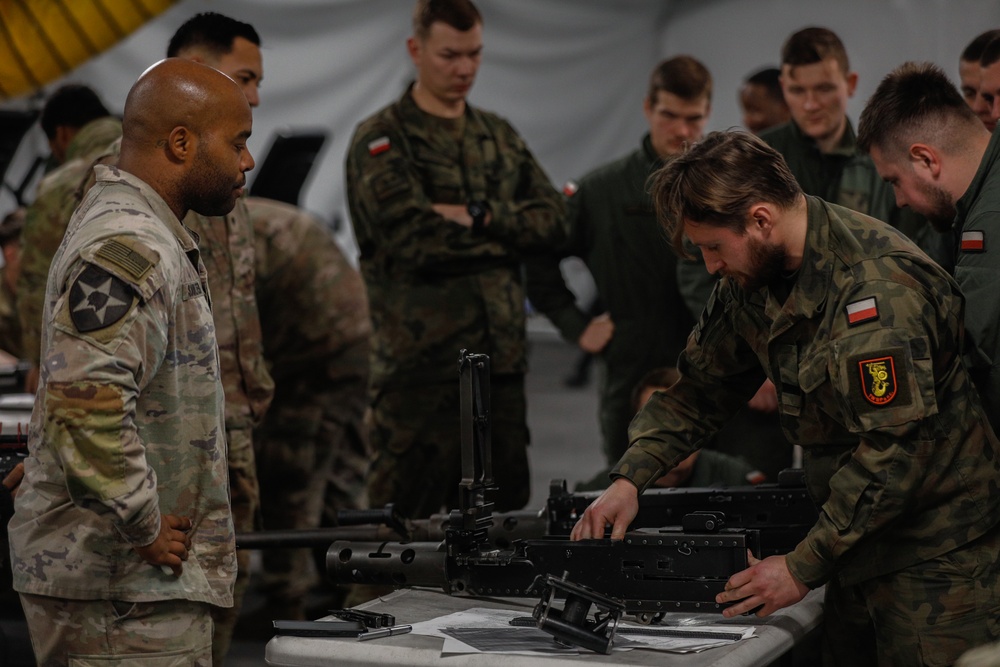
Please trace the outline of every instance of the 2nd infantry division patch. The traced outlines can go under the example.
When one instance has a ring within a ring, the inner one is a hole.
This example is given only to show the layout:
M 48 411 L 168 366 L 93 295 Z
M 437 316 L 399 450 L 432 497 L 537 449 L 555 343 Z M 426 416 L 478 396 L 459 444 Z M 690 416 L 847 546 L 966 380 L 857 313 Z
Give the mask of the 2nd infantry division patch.
M 79 332 L 84 333 L 103 329 L 117 322 L 128 313 L 133 303 L 133 295 L 127 283 L 95 265 L 88 265 L 86 269 L 78 276 L 70 289 L 68 307 L 71 320 Z
M 877 358 L 858 361 L 861 378 L 861 386 L 863 395 L 868 402 L 876 406 L 883 406 L 889 404 L 896 397 L 898 388 L 893 356 L 886 356 Z

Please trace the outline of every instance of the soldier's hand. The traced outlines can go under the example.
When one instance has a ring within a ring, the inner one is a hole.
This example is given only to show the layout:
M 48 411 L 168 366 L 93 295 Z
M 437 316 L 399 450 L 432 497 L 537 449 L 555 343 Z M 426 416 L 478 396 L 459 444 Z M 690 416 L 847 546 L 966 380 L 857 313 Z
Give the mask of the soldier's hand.
M 578 339 L 578 345 L 582 350 L 591 354 L 595 354 L 600 353 L 613 337 L 614 329 L 614 324 L 608 313 L 604 313 L 592 319 Z
M 9 491 L 12 498 L 16 497 L 18 489 L 24 475 L 24 463 L 18 463 L 2 481 L 3 486 Z
M 192 521 L 187 517 L 180 517 L 163 513 L 161 517 L 161 529 L 156 539 L 148 545 L 140 547 L 133 547 L 136 552 L 147 562 L 154 565 L 167 566 L 172 570 L 175 576 L 179 576 L 182 572 L 182 562 L 188 559 L 188 551 L 191 546 L 191 539 L 189 533 L 192 527 Z
M 627 479 L 618 478 L 588 507 L 571 532 L 571 540 L 603 538 L 606 526 L 612 525 L 611 540 L 621 540 L 638 511 L 638 488 Z
M 473 220 L 466 205 L 462 204 L 433 204 L 432 209 L 448 221 L 455 223 L 467 228 L 471 228 L 473 224 Z
M 760 561 L 750 556 L 750 567 L 733 575 L 727 582 L 724 591 L 716 596 L 716 603 L 739 602 L 723 610 L 724 617 L 733 617 L 759 608 L 755 615 L 762 617 L 799 601 L 805 596 L 809 589 L 795 578 L 788 569 L 785 556 L 772 556 Z
M 749 408 L 756 411 L 767 414 L 772 414 L 776 412 L 778 407 L 778 402 L 775 385 L 769 378 L 761 386 L 748 403 Z

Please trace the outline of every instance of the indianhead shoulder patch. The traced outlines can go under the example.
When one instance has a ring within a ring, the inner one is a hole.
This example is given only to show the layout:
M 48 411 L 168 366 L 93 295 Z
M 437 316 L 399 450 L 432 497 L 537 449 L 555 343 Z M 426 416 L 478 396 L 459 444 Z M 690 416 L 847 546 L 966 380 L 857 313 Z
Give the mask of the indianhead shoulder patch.
M 878 406 L 889 405 L 897 395 L 898 386 L 893 355 L 857 361 L 861 378 L 861 388 L 865 399 L 873 405 Z
M 68 307 L 70 318 L 78 331 L 84 333 L 104 329 L 121 320 L 130 310 L 134 301 L 132 291 L 127 283 L 97 265 L 89 264 L 77 277 L 70 289 L 68 300 Z

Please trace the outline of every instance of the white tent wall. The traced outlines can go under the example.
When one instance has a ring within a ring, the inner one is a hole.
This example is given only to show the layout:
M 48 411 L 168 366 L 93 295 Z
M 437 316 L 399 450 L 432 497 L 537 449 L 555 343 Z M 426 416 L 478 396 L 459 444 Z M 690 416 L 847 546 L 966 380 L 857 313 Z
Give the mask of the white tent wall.
M 806 25 L 825 25 L 839 33 L 861 78 L 849 112 L 854 120 L 879 79 L 895 65 L 907 59 L 931 60 L 956 77 L 958 54 L 973 35 L 1000 24 L 1000 2 L 978 0 L 530 0 L 478 0 L 485 22 L 485 52 L 471 102 L 506 116 L 523 135 L 556 186 L 634 148 L 645 128 L 641 105 L 650 69 L 660 58 L 686 52 L 704 61 L 716 79 L 710 130 L 740 125 L 735 95 L 743 76 L 760 66 L 778 63 L 781 42 L 790 32 Z M 119 113 L 131 83 L 147 66 L 163 56 L 169 36 L 185 20 L 199 11 L 217 11 L 254 24 L 263 39 L 265 76 L 250 145 L 256 159 L 262 159 L 274 132 L 281 128 L 324 128 L 332 134 L 304 191 L 303 206 L 328 221 L 347 219 L 342 162 L 354 127 L 362 119 L 398 96 L 413 75 L 404 44 L 410 30 L 410 0 L 183 0 L 142 29 L 49 87 L 68 81 L 85 82 L 97 89 L 112 110 Z M 348 224 L 342 224 L 338 236 L 350 254 L 354 254 Z M 45 142 L 35 135 L 25 150 L 38 150 Z M 12 207 L 7 192 L 0 211 Z M 16 182 L 16 163 L 8 179 Z

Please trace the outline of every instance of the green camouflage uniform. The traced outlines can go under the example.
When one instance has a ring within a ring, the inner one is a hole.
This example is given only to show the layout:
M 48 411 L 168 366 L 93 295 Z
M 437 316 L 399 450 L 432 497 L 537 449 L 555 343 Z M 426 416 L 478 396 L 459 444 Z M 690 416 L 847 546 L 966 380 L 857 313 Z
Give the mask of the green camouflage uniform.
M 584 176 L 578 184 L 568 183 L 563 193 L 567 194 L 569 239 L 558 252 L 526 261 L 528 295 L 533 307 L 547 316 L 566 340 L 576 343 L 592 318 L 576 305 L 576 298 L 566 285 L 558 264 L 561 258 L 572 255 L 583 259 L 595 281 L 598 298 L 614 322 L 614 336 L 600 355 L 605 363 L 600 399 L 603 448 L 609 464 L 617 461 L 628 447 L 627 428 L 634 414 L 631 398 L 632 390 L 645 374 L 656 368 L 674 366 L 694 323 L 681 298 L 676 281 L 676 258 L 656 217 L 646 185 L 649 176 L 661 163 L 647 135 L 637 150 Z
M 936 232 L 926 220 L 909 209 L 896 207 L 893 188 L 879 176 L 870 157 L 858 150 L 853 127 L 848 119 L 841 143 L 829 154 L 820 153 L 814 140 L 803 134 L 795 122 L 791 121 L 761 133 L 761 138 L 782 154 L 792 173 L 805 193 L 854 210 L 890 224 L 904 234 L 941 266 L 950 271 L 954 265 L 954 253 L 950 236 Z M 679 275 L 685 298 L 692 312 L 700 313 L 716 279 L 707 273 L 703 262 L 689 262 L 679 265 Z
M 1000 636 L 1000 566 L 989 550 L 998 543 L 1000 446 L 989 425 L 961 359 L 964 331 L 963 300 L 954 281 L 901 235 L 867 216 L 808 197 L 808 229 L 803 262 L 794 279 L 748 294 L 727 278 L 720 281 L 680 360 L 681 379 L 672 389 L 655 394 L 630 427 L 632 445 L 612 474 L 630 478 L 642 491 L 719 426 L 722 414 L 749 399 L 766 375 L 777 387 L 782 424 L 790 441 L 802 445 L 808 490 L 821 508 L 818 523 L 786 559 L 792 575 L 811 588 L 827 583 L 830 609 L 840 609 L 845 598 L 874 624 L 879 653 L 898 664 L 948 664 L 964 650 Z M 862 664 L 873 655 L 844 655 L 838 664 Z M 827 623 L 850 623 L 849 614 L 827 613 Z M 848 642 L 832 642 L 829 651 L 848 651 Z
M 985 377 L 976 377 L 982 400 L 995 431 L 1000 433 L 1000 299 L 997 292 L 997 278 L 1000 273 L 1000 251 L 995 245 L 1000 239 L 1000 234 L 996 231 L 1000 218 L 1000 132 L 992 137 L 978 170 L 969 187 L 957 203 L 958 215 L 955 228 L 959 238 L 955 277 L 966 299 L 966 329 L 978 348 L 988 359 Z
M 236 529 L 241 532 L 254 531 L 257 522 L 260 500 L 252 440 L 252 428 L 261 421 L 273 394 L 273 383 L 266 368 L 254 287 L 254 248 L 252 227 L 245 203 L 241 199 L 229 215 L 222 217 L 205 217 L 191 210 L 182 222 L 196 237 L 202 259 L 206 267 L 213 296 L 212 311 L 219 351 L 219 363 L 225 398 L 225 419 L 232 514 Z M 45 214 L 33 267 L 42 267 L 41 249 L 57 247 L 79 197 L 93 184 L 94 172 L 88 164 L 80 173 L 80 180 L 74 187 L 62 187 L 45 197 Z M 235 604 L 230 608 L 213 607 L 215 639 L 213 645 L 215 664 L 220 665 L 229 645 L 249 579 L 250 559 L 248 552 L 240 551 L 237 555 L 239 567 L 234 596 Z M 106 152 L 91 159 L 107 164 L 117 160 L 121 128 L 118 124 L 118 138 L 105 146 Z M 22 236 L 22 243 L 32 221 L 30 207 Z M 22 254 L 22 277 L 26 271 Z M 22 318 L 22 326 L 28 327 L 28 321 Z
M 132 603 L 179 599 L 231 607 L 236 566 L 233 526 L 228 497 L 222 390 L 206 273 L 194 241 L 163 200 L 144 182 L 118 169 L 98 167 L 96 183 L 72 219 L 66 238 L 53 259 L 44 314 L 42 374 L 31 421 L 26 473 L 15 502 L 16 511 L 9 528 L 15 589 L 24 594 L 76 600 L 114 600 Z M 160 530 L 162 512 L 192 519 L 192 546 L 179 578 L 145 562 L 132 548 L 153 542 Z M 73 629 L 30 614 L 32 635 L 42 640 L 56 632 L 73 633 Z
M 80 129 L 68 146 L 65 162 L 46 176 L 39 184 L 35 200 L 27 209 L 25 222 L 20 239 L 20 272 L 16 287 L 17 305 L 22 331 L 24 358 L 37 365 L 39 360 L 42 318 L 47 277 L 52 258 L 62 239 L 69 220 L 79 201 L 77 190 L 90 172 L 94 160 L 108 151 L 109 146 L 121 136 L 121 122 L 112 116 L 92 121 Z
M 563 240 L 564 203 L 515 130 L 501 117 L 468 106 L 462 119 L 439 119 L 418 109 L 408 89 L 400 99 L 358 126 L 347 157 L 347 188 L 353 226 L 360 250 L 360 267 L 367 286 L 373 327 L 371 366 L 373 425 L 370 438 L 376 453 L 368 488 L 370 501 L 375 506 L 394 501 L 406 514 L 426 516 L 439 510 L 442 504 L 454 506 L 460 474 L 460 431 L 457 364 L 461 348 L 491 356 L 493 470 L 500 486 L 498 509 L 517 509 L 527 502 L 530 489 L 526 448 L 528 437 L 524 403 L 525 343 L 525 299 L 520 272 L 523 253 L 548 249 Z M 433 203 L 461 204 L 476 200 L 487 201 L 493 221 L 478 233 L 441 217 L 431 209 Z
M 324 512 L 366 507 L 364 480 L 370 460 L 363 420 L 367 404 L 369 338 L 371 327 L 364 284 L 358 272 L 347 261 L 330 232 L 304 210 L 276 201 L 251 197 L 246 200 L 255 233 L 256 289 L 266 357 L 277 389 L 264 423 L 253 434 L 261 490 L 263 526 L 268 530 L 318 528 Z M 262 583 L 270 608 L 284 610 L 275 617 L 288 618 L 304 614 L 303 600 L 316 579 L 309 550 L 264 550 Z

